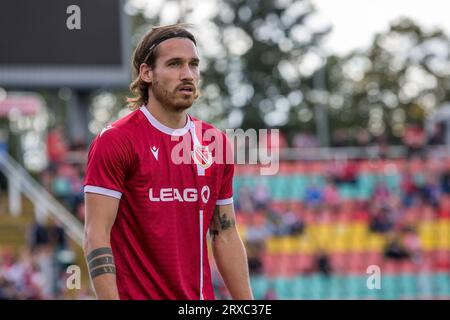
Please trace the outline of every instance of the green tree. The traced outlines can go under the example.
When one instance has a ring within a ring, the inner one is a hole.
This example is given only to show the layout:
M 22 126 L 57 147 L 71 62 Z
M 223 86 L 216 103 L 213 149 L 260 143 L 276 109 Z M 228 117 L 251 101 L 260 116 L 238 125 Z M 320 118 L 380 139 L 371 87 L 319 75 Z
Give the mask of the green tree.
M 385 135 L 391 143 L 399 143 L 406 124 L 411 122 L 422 123 L 426 116 L 433 112 L 439 104 L 449 99 L 450 53 L 450 44 L 447 36 L 440 30 L 426 31 L 409 19 L 400 19 L 392 23 L 388 31 L 376 35 L 372 44 L 368 50 L 354 52 L 342 58 L 332 57 L 327 61 L 328 86 L 330 90 L 328 98 L 329 114 L 332 132 L 340 129 L 346 131 L 346 136 L 355 137 L 356 133 L 361 129 L 367 128 L 373 136 Z
M 309 1 L 236 0 L 219 2 L 219 13 L 213 20 L 219 29 L 217 36 L 223 47 L 222 54 L 207 57 L 211 64 L 204 74 L 205 80 L 217 88 L 222 107 L 222 113 L 235 119 L 234 124 L 244 128 L 279 127 L 289 132 L 298 131 L 303 119 L 303 127 L 311 125 L 312 108 L 314 104 L 311 100 L 311 77 L 314 72 L 323 62 L 318 47 L 323 36 L 329 31 L 329 27 L 319 24 L 313 8 Z
M 154 2 L 151 10 L 143 2 L 133 1 L 136 19 L 141 25 L 136 31 L 136 39 L 141 35 L 140 30 L 147 30 L 150 25 L 178 22 L 192 22 L 195 26 L 194 31 L 199 39 L 199 47 L 202 57 L 203 93 L 198 106 L 192 110 L 203 119 L 215 122 L 221 126 L 238 126 L 244 128 L 281 127 L 288 130 L 299 130 L 300 119 L 304 126 L 308 126 L 310 122 L 312 104 L 309 98 L 310 84 L 307 80 L 323 62 L 318 50 L 321 38 L 329 31 L 329 27 L 320 24 L 312 6 L 308 0 L 295 1 L 289 0 L 238 0 L 228 1 L 216 0 L 204 1 L 200 6 L 197 1 L 185 0 L 176 2 Z M 209 12 L 203 20 L 197 18 L 200 11 Z

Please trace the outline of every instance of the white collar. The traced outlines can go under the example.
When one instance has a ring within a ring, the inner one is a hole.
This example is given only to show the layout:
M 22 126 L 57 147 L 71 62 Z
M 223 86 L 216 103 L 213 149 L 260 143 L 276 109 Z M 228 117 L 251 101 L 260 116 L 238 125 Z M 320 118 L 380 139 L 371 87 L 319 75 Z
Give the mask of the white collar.
M 181 136 L 187 133 L 188 132 L 191 125 L 191 121 L 189 116 L 187 114 L 187 118 L 185 126 L 183 128 L 175 129 L 166 126 L 158 121 L 149 111 L 145 105 L 144 105 L 140 107 L 141 112 L 143 112 L 152 126 L 153 126 L 160 131 L 166 134 L 174 136 Z

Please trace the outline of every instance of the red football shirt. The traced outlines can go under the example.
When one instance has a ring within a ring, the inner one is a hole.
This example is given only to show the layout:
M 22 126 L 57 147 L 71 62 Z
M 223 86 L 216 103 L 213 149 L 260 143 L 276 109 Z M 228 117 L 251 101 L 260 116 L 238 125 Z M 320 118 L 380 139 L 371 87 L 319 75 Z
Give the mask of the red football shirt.
M 121 299 L 214 299 L 206 242 L 206 236 L 215 206 L 233 203 L 232 194 L 233 164 L 225 160 L 232 152 L 224 134 L 210 125 L 187 115 L 185 127 L 178 129 L 172 129 L 163 125 L 154 118 L 145 106 L 107 127 L 95 138 L 89 150 L 84 191 L 113 197 L 120 199 L 118 213 L 111 232 L 111 244 L 116 265 L 118 290 Z

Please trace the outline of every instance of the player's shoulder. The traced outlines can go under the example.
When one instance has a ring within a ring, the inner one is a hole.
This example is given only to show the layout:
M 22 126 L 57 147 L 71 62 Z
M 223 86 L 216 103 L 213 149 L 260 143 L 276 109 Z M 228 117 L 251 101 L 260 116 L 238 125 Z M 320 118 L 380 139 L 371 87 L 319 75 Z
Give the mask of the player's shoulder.
M 138 109 L 133 111 L 121 118 L 111 123 L 104 127 L 98 135 L 97 138 L 103 140 L 133 140 L 138 128 L 140 127 L 144 119 L 144 115 Z

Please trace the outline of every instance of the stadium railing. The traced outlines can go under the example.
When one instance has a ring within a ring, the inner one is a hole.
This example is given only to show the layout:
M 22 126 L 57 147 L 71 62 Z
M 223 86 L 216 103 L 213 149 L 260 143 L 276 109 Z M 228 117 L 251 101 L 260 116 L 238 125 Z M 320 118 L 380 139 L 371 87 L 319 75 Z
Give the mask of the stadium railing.
M 8 192 L 9 202 L 9 210 L 11 214 L 20 214 L 20 194 L 22 193 L 34 204 L 36 218 L 39 219 L 38 215 L 51 216 L 61 223 L 68 236 L 78 245 L 82 247 L 83 239 L 83 227 L 81 222 L 62 205 L 42 186 L 36 181 L 32 177 L 22 166 L 6 153 L 0 153 L 0 169 L 7 178 L 9 188 Z

